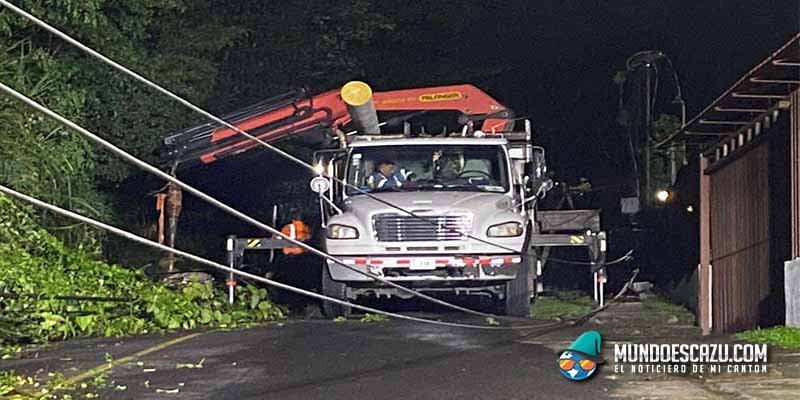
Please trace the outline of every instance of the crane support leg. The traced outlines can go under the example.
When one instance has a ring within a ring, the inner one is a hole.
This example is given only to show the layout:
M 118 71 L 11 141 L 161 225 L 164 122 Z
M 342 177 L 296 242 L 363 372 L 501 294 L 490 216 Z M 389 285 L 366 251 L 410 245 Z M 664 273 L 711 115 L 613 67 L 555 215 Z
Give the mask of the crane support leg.
M 606 234 L 603 230 L 598 232 L 588 231 L 583 234 L 535 234 L 531 236 L 530 245 L 535 249 L 541 260 L 541 265 L 546 264 L 550 248 L 555 247 L 586 247 L 590 257 L 589 267 L 592 279 L 592 283 L 595 302 L 602 306 L 604 303 L 604 286 L 607 281 L 606 268 L 606 259 L 607 249 Z
M 172 248 L 175 248 L 175 243 L 179 218 L 182 207 L 182 190 L 176 185 L 170 183 L 167 185 L 166 196 L 166 203 L 165 212 L 167 220 L 166 245 Z M 168 271 L 170 273 L 174 272 L 175 259 L 174 254 L 170 253 L 168 260 L 169 260 Z

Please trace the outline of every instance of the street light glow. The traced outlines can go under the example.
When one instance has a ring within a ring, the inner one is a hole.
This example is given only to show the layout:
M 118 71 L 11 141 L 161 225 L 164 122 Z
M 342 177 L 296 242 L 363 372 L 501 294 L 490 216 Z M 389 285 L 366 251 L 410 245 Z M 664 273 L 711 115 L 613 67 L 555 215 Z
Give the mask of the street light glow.
M 669 199 L 670 198 L 670 194 L 669 190 L 661 189 L 657 191 L 655 196 L 658 201 L 662 203 L 666 203 Z

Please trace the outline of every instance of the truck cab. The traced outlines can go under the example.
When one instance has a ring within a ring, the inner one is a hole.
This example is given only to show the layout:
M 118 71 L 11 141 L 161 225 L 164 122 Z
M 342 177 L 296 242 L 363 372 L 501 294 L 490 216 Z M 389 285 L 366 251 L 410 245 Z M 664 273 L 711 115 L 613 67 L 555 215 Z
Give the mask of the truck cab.
M 323 212 L 324 246 L 326 251 L 354 268 L 375 274 L 421 291 L 484 295 L 493 299 L 508 314 L 526 316 L 534 286 L 527 241 L 533 226 L 532 188 L 535 181 L 542 182 L 544 169 L 543 150 L 531 147 L 529 133 L 516 134 L 517 141 L 509 140 L 508 135 L 487 135 L 478 132 L 469 136 L 459 134 L 442 137 L 408 137 L 384 134 L 352 138 L 345 149 L 316 156 L 320 171 L 343 180 L 347 186 L 330 182 L 326 191 L 319 193 Z M 325 261 L 322 276 L 324 294 L 341 299 L 354 300 L 365 295 L 406 297 L 406 293 L 382 284 L 331 261 Z M 330 315 L 344 315 L 348 311 L 343 307 L 325 302 L 325 312 Z

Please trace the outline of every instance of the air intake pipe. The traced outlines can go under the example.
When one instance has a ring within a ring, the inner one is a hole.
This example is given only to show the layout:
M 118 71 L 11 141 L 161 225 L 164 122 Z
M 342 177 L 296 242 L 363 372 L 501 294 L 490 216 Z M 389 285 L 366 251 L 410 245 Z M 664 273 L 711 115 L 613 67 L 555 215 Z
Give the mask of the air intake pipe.
M 380 134 L 380 128 L 376 109 L 372 97 L 373 93 L 368 84 L 360 81 L 350 81 L 342 87 L 340 94 L 342 99 L 347 106 L 348 111 L 355 126 L 358 131 L 363 134 Z

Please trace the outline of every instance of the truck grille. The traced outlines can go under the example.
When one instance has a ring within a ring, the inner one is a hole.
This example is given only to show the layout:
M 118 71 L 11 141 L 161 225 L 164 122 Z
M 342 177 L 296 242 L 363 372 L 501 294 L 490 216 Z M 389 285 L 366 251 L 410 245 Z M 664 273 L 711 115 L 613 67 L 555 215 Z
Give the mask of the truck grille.
M 373 223 L 376 239 L 382 242 L 429 241 L 463 240 L 467 237 L 471 229 L 471 215 L 423 216 L 424 220 L 413 216 L 392 214 L 378 214 L 373 217 Z

